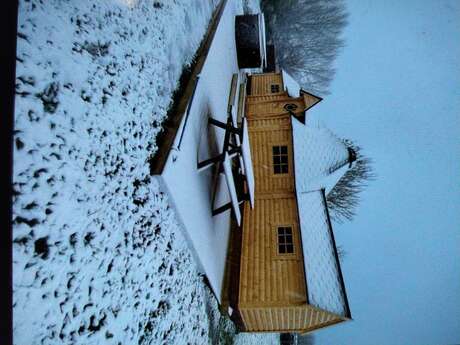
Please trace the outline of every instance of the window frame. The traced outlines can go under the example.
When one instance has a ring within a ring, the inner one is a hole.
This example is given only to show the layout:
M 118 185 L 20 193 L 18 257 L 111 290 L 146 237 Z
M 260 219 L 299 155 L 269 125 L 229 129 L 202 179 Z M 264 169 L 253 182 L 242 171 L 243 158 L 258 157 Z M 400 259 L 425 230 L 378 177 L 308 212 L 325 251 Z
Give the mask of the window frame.
M 274 240 L 273 240 L 275 259 L 289 259 L 294 260 L 298 259 L 298 248 L 296 248 L 296 233 L 294 224 L 276 224 L 273 228 Z M 280 252 L 279 231 L 280 228 L 287 228 L 291 230 L 290 236 L 292 242 L 287 244 L 292 244 L 292 252 L 286 252 L 284 253 Z
M 290 172 L 289 146 L 287 143 L 275 144 L 271 144 L 271 148 L 272 174 L 274 176 L 289 176 Z M 286 152 L 282 154 L 282 148 L 286 148 Z M 278 153 L 275 153 L 275 148 L 278 148 Z M 278 163 L 275 163 L 276 159 L 280 159 Z M 276 173 L 277 167 L 281 170 Z M 283 158 L 285 158 L 285 162 L 283 162 Z M 282 169 L 285 168 L 285 171 Z
M 280 93 L 280 84 L 276 83 L 274 84 L 270 84 L 270 93 L 273 94 Z

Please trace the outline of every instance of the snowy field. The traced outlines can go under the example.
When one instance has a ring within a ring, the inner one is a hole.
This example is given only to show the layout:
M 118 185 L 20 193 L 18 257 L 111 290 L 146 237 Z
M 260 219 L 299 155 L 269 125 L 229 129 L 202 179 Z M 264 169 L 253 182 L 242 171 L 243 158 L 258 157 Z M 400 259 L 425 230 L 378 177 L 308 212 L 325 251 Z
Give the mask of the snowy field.
M 76 1 L 68 3 L 57 1 L 21 1 L 19 10 L 15 126 L 13 219 L 13 335 L 15 344 L 159 344 L 276 343 L 276 335 L 235 335 L 233 325 L 218 312 L 217 303 L 200 276 L 166 197 L 149 174 L 148 158 L 156 149 L 155 138 L 160 129 L 183 66 L 190 62 L 205 32 L 217 0 L 190 1 Z M 257 9 L 257 3 L 250 2 L 246 9 Z

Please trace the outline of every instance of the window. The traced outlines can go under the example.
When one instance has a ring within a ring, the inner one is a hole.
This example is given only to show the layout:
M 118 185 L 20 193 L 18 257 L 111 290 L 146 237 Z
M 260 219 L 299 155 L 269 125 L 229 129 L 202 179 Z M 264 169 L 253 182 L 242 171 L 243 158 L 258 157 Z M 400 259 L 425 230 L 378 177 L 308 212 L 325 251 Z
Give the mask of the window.
M 292 228 L 290 227 L 278 227 L 278 254 L 290 254 L 294 253 L 294 249 L 292 232 Z
M 271 84 L 271 93 L 277 93 L 281 92 L 279 90 L 279 85 L 277 84 Z
M 284 174 L 288 173 L 288 157 L 287 146 L 273 146 L 273 162 L 274 174 Z

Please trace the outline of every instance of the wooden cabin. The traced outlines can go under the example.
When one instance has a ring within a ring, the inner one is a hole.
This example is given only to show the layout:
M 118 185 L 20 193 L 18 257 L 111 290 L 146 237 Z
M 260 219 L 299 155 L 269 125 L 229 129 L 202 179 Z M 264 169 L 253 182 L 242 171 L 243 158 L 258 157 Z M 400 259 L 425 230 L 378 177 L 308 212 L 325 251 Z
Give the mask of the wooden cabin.
M 255 182 L 255 206 L 252 210 L 247 202 L 244 206 L 239 273 L 237 312 L 244 331 L 255 332 L 307 332 L 351 319 L 346 293 L 326 201 L 326 195 L 354 159 L 349 149 L 328 130 L 309 126 L 308 110 L 319 102 L 321 98 L 302 90 L 285 71 L 272 73 L 254 74 L 247 78 L 245 114 L 247 118 Z

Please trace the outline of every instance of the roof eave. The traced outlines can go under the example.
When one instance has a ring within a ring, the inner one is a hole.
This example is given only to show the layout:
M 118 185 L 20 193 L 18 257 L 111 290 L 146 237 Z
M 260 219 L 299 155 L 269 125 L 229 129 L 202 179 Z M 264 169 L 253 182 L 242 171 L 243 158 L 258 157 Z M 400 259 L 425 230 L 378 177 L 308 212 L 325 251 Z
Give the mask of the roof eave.
M 328 230 L 333 244 L 334 254 L 337 266 L 338 267 L 339 279 L 344 296 L 345 308 L 345 315 L 343 316 L 345 319 L 352 320 L 351 312 L 349 306 L 348 299 L 345 286 L 342 272 L 338 254 L 336 243 L 333 232 L 331 220 L 328 207 L 327 206 L 327 201 L 324 187 L 323 189 L 322 187 L 321 192 L 325 209 L 328 226 Z
M 295 162 L 295 158 L 294 160 L 295 155 L 294 153 L 295 147 L 293 141 L 294 134 L 293 131 L 292 121 L 292 117 L 290 118 L 291 124 L 291 145 L 293 152 L 292 158 L 292 162 L 293 168 L 292 168 L 294 180 L 294 192 L 296 204 L 297 212 L 297 219 L 299 230 L 299 237 L 300 235 L 299 242 L 300 242 L 302 257 L 304 254 L 302 253 L 304 253 L 302 245 L 302 235 L 300 218 L 299 214 L 300 214 L 298 203 L 297 189 L 296 185 Z M 303 264 L 304 278 L 305 283 L 306 301 L 307 304 L 310 304 L 308 293 L 308 286 L 306 273 L 305 264 Z
M 318 325 L 310 328 L 304 331 L 305 332 L 300 332 L 301 335 L 304 335 L 320 329 L 337 325 L 343 322 L 350 321 L 352 321 L 352 319 L 345 318 L 341 316 L 337 316 L 339 317 L 323 324 Z

